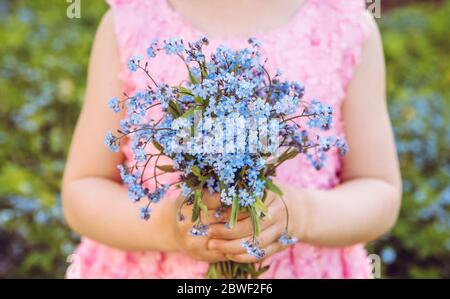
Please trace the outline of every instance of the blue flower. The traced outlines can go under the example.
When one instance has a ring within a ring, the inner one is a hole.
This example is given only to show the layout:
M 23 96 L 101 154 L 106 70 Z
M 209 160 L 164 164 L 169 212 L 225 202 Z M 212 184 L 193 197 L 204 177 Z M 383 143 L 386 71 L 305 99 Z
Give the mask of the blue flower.
M 260 259 L 264 258 L 266 256 L 266 252 L 260 248 L 260 246 L 259 242 L 255 239 L 254 240 L 244 241 L 241 242 L 241 246 L 246 250 L 248 254 L 254 257 L 259 260 Z
M 334 137 L 332 136 L 326 136 L 328 137 L 324 137 L 320 138 L 320 146 L 323 151 L 328 151 L 331 147 L 335 141 Z
M 290 236 L 289 236 L 285 233 L 279 237 L 278 242 L 285 246 L 289 246 L 294 244 L 298 242 L 298 238 Z
M 152 58 L 156 57 L 156 51 L 155 47 L 157 46 L 157 42 L 158 42 L 156 38 L 155 39 L 154 38 L 150 44 L 150 45 L 147 49 L 147 54 L 148 58 Z
M 339 152 L 340 155 L 343 156 L 347 154 L 349 149 L 348 150 L 348 146 L 345 140 L 341 138 L 337 138 L 335 145 L 338 148 Z
M 165 184 L 155 190 L 155 192 L 151 193 L 150 193 L 147 195 L 149 200 L 153 203 L 158 203 L 165 195 L 169 188 L 169 184 Z
M 111 108 L 115 113 L 120 112 L 121 109 L 119 105 L 120 103 L 117 97 L 112 97 L 114 98 L 111 98 L 108 104 L 109 108 Z
M 271 166 L 279 165 L 266 163 L 270 156 L 280 147 L 292 149 L 290 153 L 304 155 L 317 170 L 325 166 L 328 151 L 334 147 L 343 155 L 349 150 L 344 140 L 333 136 L 322 136 L 315 133 L 321 130 L 328 130 L 332 124 L 333 107 L 315 100 L 309 102 L 301 100 L 305 92 L 304 86 L 298 82 L 282 80 L 280 70 L 271 78 L 259 53 L 261 43 L 253 37 L 248 40 L 250 46 L 239 51 L 223 46 L 218 47 L 207 59 L 202 48 L 210 42 L 205 38 L 185 44 L 182 39 L 164 40 L 162 47 L 158 47 L 156 39 L 151 42 L 146 51 L 148 59 L 155 57 L 161 49 L 168 55 L 178 55 L 187 65 L 190 75 L 180 86 L 171 86 L 165 83 L 155 81 L 139 55 L 128 60 L 128 68 L 133 72 L 143 68 L 152 81 L 145 89 L 136 91 L 122 102 L 115 98 L 109 100 L 109 107 L 116 112 L 125 109 L 128 117 L 120 122 L 119 136 L 115 137 L 110 131 L 105 138 L 105 143 L 112 151 L 119 151 L 120 139 L 126 135 L 131 140 L 130 145 L 135 161 L 134 165 L 119 166 L 120 176 L 127 186 L 130 199 L 134 201 L 146 200 L 148 205 L 159 203 L 166 195 L 170 186 L 159 181 L 161 173 L 154 177 L 150 168 L 150 176 L 145 170 L 145 166 L 156 167 L 150 161 L 160 153 L 173 160 L 173 169 L 180 172 L 178 185 L 185 199 L 184 204 L 192 204 L 192 190 L 205 187 L 211 192 L 220 192 L 221 207 L 228 208 L 237 200 L 239 210 L 253 207 L 257 199 L 263 198 L 266 186 L 266 177 Z M 266 256 L 255 236 L 242 244 L 249 254 L 259 259 Z M 189 232 L 193 236 L 208 236 L 208 226 L 199 219 Z M 281 244 L 288 245 L 295 243 L 298 239 L 284 234 L 278 240 Z M 147 207 L 140 210 L 141 218 L 148 220 L 152 211 Z M 146 180 L 155 180 L 154 188 L 144 187 Z M 196 111 L 200 112 L 203 120 L 196 122 Z M 407 150 L 415 145 L 411 142 L 404 145 Z M 292 115 L 298 110 L 302 111 L 301 115 Z M 427 146 L 427 152 L 433 153 L 432 148 Z M 179 210 L 178 218 L 185 219 Z M 423 154 L 421 158 L 425 163 L 427 158 Z M 261 135 L 265 139 L 262 145 Z M 152 109 L 157 106 L 155 113 Z M 420 128 L 420 124 L 413 125 Z M 268 153 L 267 146 L 271 149 Z
M 254 86 L 251 82 L 245 81 L 240 81 L 235 92 L 238 97 L 242 98 L 246 98 L 250 96 L 253 92 Z
M 104 144 L 113 152 L 119 152 L 119 150 L 118 139 L 111 133 L 113 132 L 108 132 L 105 137 Z
M 132 182 L 130 182 L 127 184 L 128 188 L 128 195 L 129 199 L 133 201 L 133 202 L 137 202 L 141 200 L 144 197 L 146 193 L 145 189 L 135 180 Z
M 164 47 L 163 47 L 167 55 L 181 54 L 185 50 L 183 42 L 181 39 L 177 39 L 171 38 L 173 39 L 165 40 L 164 41 Z
M 290 87 L 293 92 L 298 98 L 302 98 L 303 97 L 305 93 L 305 89 L 304 85 L 298 82 L 291 82 L 290 85 Z
M 182 196 L 186 197 L 187 196 L 192 192 L 192 189 L 188 187 L 186 183 L 182 182 L 184 183 L 181 183 L 180 185 L 182 192 Z
M 192 236 L 199 236 L 203 237 L 208 235 L 208 231 L 209 227 L 207 224 L 199 223 L 198 223 L 194 225 L 189 232 Z
M 244 207 L 251 206 L 254 204 L 255 200 L 254 196 L 249 195 L 249 193 L 244 189 L 240 190 L 239 189 L 238 201 L 240 205 L 240 206 Z
M 283 70 L 279 69 L 277 69 L 277 71 L 275 75 L 277 77 L 284 75 L 283 74 Z
M 261 47 L 261 42 L 257 39 L 253 37 L 251 37 L 250 39 L 249 37 L 248 43 L 258 48 Z
M 298 98 L 292 96 L 286 95 L 285 96 L 278 100 L 275 105 L 274 107 L 277 113 L 287 115 L 295 113 L 298 106 Z
M 211 194 L 215 192 L 216 192 L 220 191 L 220 187 L 216 182 L 215 178 L 211 177 L 209 177 L 206 182 L 206 186 Z
M 333 109 L 330 105 L 326 105 L 316 100 L 313 100 L 310 106 L 304 111 L 309 114 L 311 118 L 309 120 L 307 125 L 311 128 L 319 128 L 323 130 L 328 130 L 331 126 L 333 121 L 332 112 L 333 114 Z
M 201 71 L 199 67 L 190 67 L 190 72 L 192 75 L 193 76 L 197 78 L 200 78 L 201 76 Z
M 141 207 L 140 212 L 140 216 L 142 220 L 146 220 L 146 221 L 150 219 L 151 214 L 152 210 L 147 206 L 145 207 Z
M 261 198 L 263 197 L 266 183 L 265 181 L 258 179 L 256 179 L 252 181 L 248 184 L 252 187 L 252 196 L 255 198 Z
M 227 189 L 223 189 L 221 193 L 221 202 L 224 204 L 229 206 L 232 205 L 233 198 L 236 196 L 236 191 L 234 186 L 232 186 Z
M 320 150 L 314 153 L 315 154 L 307 153 L 306 156 L 307 158 L 311 164 L 316 170 L 320 170 L 321 169 L 325 166 L 325 162 L 327 157 L 324 153 L 324 152 Z
M 130 122 L 126 119 L 122 119 L 121 121 L 120 119 L 120 130 L 123 134 L 127 134 L 127 133 L 131 132 L 131 126 Z
M 220 207 L 216 209 L 214 213 L 214 217 L 217 219 L 222 219 L 222 218 L 224 215 L 224 208 Z
M 142 57 L 140 56 L 134 56 L 134 57 L 128 60 L 128 69 L 132 72 L 136 72 L 138 68 L 139 64 L 142 59 Z

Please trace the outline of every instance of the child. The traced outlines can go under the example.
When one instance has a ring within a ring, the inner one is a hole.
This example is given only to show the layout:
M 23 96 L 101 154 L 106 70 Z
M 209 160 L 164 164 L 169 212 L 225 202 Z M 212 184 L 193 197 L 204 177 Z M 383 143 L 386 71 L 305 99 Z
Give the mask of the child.
M 281 165 L 277 173 L 278 183 L 282 186 L 289 212 L 289 235 L 299 238 L 299 243 L 287 248 L 276 242 L 284 229 L 286 218 L 282 202 L 269 195 L 269 217 L 263 221 L 259 239 L 268 256 L 265 262 L 271 265 L 270 270 L 264 274 L 264 278 L 371 278 L 371 269 L 363 244 L 377 238 L 389 230 L 396 222 L 401 200 L 401 179 L 385 97 L 385 66 L 379 33 L 375 23 L 365 10 L 363 0 L 234 0 L 108 0 L 111 8 L 102 21 L 94 43 L 89 70 L 86 100 L 75 131 L 63 182 L 64 212 L 69 225 L 84 237 L 76 252 L 80 262 L 79 273 L 68 272 L 67 277 L 100 278 L 203 278 L 209 262 L 229 260 L 245 263 L 256 261 L 239 244 L 251 234 L 250 219 L 243 216 L 233 230 L 228 230 L 212 216 L 207 220 L 211 224 L 208 237 L 193 237 L 187 233 L 191 223 L 176 221 L 176 207 L 182 196 L 173 191 L 155 207 L 149 222 L 141 221 L 136 214 L 137 206 L 127 199 L 127 191 L 120 181 L 117 165 L 123 162 L 131 162 L 133 158 L 128 144 L 123 145 L 120 153 L 111 153 L 103 144 L 105 133 L 118 126 L 119 120 L 125 116 L 111 113 L 106 104 L 111 97 L 146 86 L 147 80 L 144 74 L 132 74 L 126 70 L 126 62 L 132 55 L 144 53 L 153 38 L 165 39 L 179 36 L 188 42 L 204 35 L 209 37 L 211 50 L 222 44 L 238 49 L 246 46 L 249 36 L 262 40 L 262 55 L 268 58 L 267 66 L 272 73 L 279 68 L 284 71 L 284 77 L 304 83 L 306 87 L 306 98 L 317 98 L 333 106 L 336 120 L 330 133 L 345 136 L 351 150 L 343 160 L 335 151 L 330 154 L 325 167 L 319 171 L 313 170 L 301 156 Z M 168 83 L 178 83 L 186 77 L 185 69 L 172 59 L 161 56 L 151 62 L 152 75 Z

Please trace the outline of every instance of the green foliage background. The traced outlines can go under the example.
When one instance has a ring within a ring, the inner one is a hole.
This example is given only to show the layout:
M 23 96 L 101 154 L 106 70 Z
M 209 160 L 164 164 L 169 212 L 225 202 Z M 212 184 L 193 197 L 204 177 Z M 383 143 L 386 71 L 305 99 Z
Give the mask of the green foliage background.
M 106 8 L 104 1 L 82 1 L 82 19 L 70 19 L 66 17 L 67 1 L 27 0 L 0 0 L 0 277 L 62 277 L 67 264 L 66 259 L 77 242 L 77 238 L 64 224 L 60 208 L 59 185 L 72 132 L 83 99 L 87 63 L 95 29 Z M 383 277 L 417 278 L 422 277 L 450 277 L 450 97 L 450 40 L 448 31 L 450 27 L 450 0 L 446 0 L 439 9 L 430 5 L 405 6 L 384 14 L 379 23 L 384 39 L 388 71 L 388 85 L 389 103 L 395 130 L 404 180 L 404 198 L 399 222 L 391 233 L 369 246 L 370 252 L 380 254 L 383 261 Z

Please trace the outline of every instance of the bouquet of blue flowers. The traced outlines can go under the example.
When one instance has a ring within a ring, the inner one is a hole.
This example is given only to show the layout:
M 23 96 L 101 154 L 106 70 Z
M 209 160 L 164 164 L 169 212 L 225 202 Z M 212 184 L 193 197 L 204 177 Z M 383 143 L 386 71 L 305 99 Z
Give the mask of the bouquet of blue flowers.
M 253 236 L 241 244 L 249 254 L 261 260 L 266 256 L 258 241 L 261 218 L 267 215 L 265 201 L 268 191 L 274 192 L 282 201 L 282 192 L 272 179 L 276 174 L 277 167 L 298 155 L 305 155 L 315 169 L 320 169 L 324 165 L 326 153 L 332 147 L 337 147 L 341 154 L 345 154 L 347 147 L 345 141 L 335 136 L 319 136 L 318 132 L 328 130 L 332 124 L 332 107 L 315 100 L 303 100 L 304 88 L 301 83 L 281 80 L 281 72 L 270 75 L 260 54 L 261 43 L 253 38 L 249 38 L 249 47 L 235 51 L 223 46 L 217 47 L 208 60 L 202 49 L 210 43 L 206 37 L 186 44 L 182 39 L 164 40 L 161 45 L 154 39 L 147 50 L 147 55 L 150 60 L 160 52 L 179 57 L 187 67 L 187 80 L 175 87 L 155 80 L 150 73 L 148 63 L 138 56 L 131 58 L 127 64 L 131 72 L 142 71 L 148 76 L 150 85 L 144 90 L 139 90 L 121 100 L 113 97 L 108 105 L 116 112 L 126 109 L 127 117 L 121 121 L 120 129 L 114 136 L 110 131 L 104 141 L 111 150 L 117 152 L 124 137 L 130 138 L 135 161 L 133 166 L 119 165 L 120 174 L 129 191 L 129 198 L 136 202 L 146 199 L 147 203 L 140 211 L 142 219 L 148 220 L 151 216 L 151 206 L 163 199 L 169 188 L 179 187 L 184 199 L 181 206 L 188 205 L 192 207 L 192 228 L 189 232 L 195 236 L 208 236 L 208 223 L 202 222 L 202 214 L 209 211 L 203 200 L 203 192 L 220 193 L 220 212 L 230 208 L 230 216 L 225 225 L 231 230 L 236 225 L 239 212 L 248 212 L 252 219 Z M 268 268 L 250 264 L 240 264 L 231 262 L 211 263 L 207 276 L 211 278 L 255 278 Z M 169 184 L 160 183 L 158 176 L 167 172 L 179 174 L 177 180 Z M 287 246 L 296 242 L 296 238 L 287 235 L 287 223 L 285 232 L 278 241 Z M 163 113 L 159 119 L 152 119 L 151 109 L 160 109 Z M 162 156 L 171 158 L 171 165 L 161 165 L 157 162 Z M 180 206 L 178 215 L 179 221 L 186 221 Z M 154 180 L 154 186 L 149 189 L 145 183 Z M 149 146 L 157 149 L 158 153 L 150 153 Z M 153 169 L 146 169 L 153 159 Z

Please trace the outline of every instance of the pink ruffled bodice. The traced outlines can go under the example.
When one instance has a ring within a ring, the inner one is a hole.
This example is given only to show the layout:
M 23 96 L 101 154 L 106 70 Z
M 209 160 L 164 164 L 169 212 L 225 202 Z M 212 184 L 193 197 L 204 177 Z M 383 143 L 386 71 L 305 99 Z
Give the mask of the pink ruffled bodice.
M 286 78 L 302 82 L 306 87 L 306 98 L 317 98 L 334 106 L 335 122 L 330 134 L 343 136 L 343 125 L 341 121 L 340 107 L 346 95 L 346 89 L 359 60 L 363 44 L 368 34 L 368 28 L 364 14 L 364 0 L 307 0 L 290 22 L 277 30 L 255 35 L 263 44 L 262 53 L 268 60 L 268 68 L 273 73 L 278 69 L 282 69 Z M 83 237 L 76 251 L 78 271 L 68 271 L 67 277 L 100 278 L 203 278 L 207 267 L 206 263 L 195 261 L 180 253 L 150 252 L 127 252 L 108 247 Z M 166 0 L 107 0 L 114 16 L 118 43 L 123 63 L 136 54 L 144 55 L 150 41 L 155 37 L 161 39 L 181 37 L 185 40 L 196 40 L 201 34 L 184 17 L 171 9 Z M 263 278 L 371 278 L 371 267 L 363 244 L 344 248 L 322 248 L 300 243 L 269 258 L 270 270 L 264 274 Z M 338 185 L 341 161 L 336 151 L 329 154 L 326 167 L 319 171 L 314 170 L 304 158 L 299 157 L 284 164 L 277 173 L 277 178 L 284 183 L 306 188 L 328 189 Z M 156 79 L 170 83 L 178 83 L 186 77 L 186 70 L 176 59 L 162 55 L 150 62 L 150 68 Z M 139 72 L 135 74 L 125 71 L 120 76 L 129 91 L 145 87 L 148 83 L 147 78 Z M 212 38 L 209 49 L 213 49 L 222 43 L 233 48 L 241 48 L 246 46 L 247 38 L 234 38 L 219 40 Z M 123 148 L 127 161 L 132 162 L 132 152 L 126 144 Z

